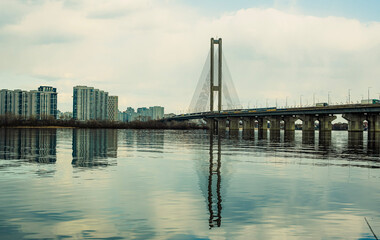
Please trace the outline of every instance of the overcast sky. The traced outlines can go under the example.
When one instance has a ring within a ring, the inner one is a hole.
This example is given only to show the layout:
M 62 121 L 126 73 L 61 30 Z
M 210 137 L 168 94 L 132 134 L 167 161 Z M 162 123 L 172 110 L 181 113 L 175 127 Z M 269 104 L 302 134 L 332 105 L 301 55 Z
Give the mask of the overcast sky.
M 72 88 L 76 85 L 86 85 L 101 89 L 119 97 L 119 109 L 124 110 L 129 106 L 136 107 L 160 105 L 166 107 L 165 111 L 178 113 L 188 108 L 209 50 L 209 38 L 214 37 L 223 37 L 223 49 L 237 92 L 244 107 L 258 105 L 264 107 L 268 98 L 268 105 L 275 105 L 276 97 L 279 106 L 284 105 L 287 95 L 289 105 L 299 104 L 301 96 L 304 105 L 313 103 L 313 93 L 318 102 L 326 102 L 329 91 L 332 102 L 347 102 L 348 89 L 351 89 L 351 100 L 356 102 L 366 97 L 370 86 L 370 98 L 378 98 L 380 93 L 380 1 L 372 0 L 272 1 L 256 0 L 220 1 L 182 0 L 151 1 L 144 0 L 0 0 L 0 88 L 32 90 L 43 84 L 57 87 L 59 93 L 58 108 L 63 111 L 72 111 Z

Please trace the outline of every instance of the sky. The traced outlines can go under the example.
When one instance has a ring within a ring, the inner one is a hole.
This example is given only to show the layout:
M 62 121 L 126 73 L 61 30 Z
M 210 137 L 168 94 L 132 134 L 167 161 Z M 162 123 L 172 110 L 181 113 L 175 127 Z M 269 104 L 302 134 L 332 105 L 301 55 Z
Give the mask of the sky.
M 44 85 L 56 87 L 58 91 L 58 109 L 62 111 L 72 111 L 72 86 L 85 85 L 108 91 L 110 95 L 119 95 L 119 110 L 124 111 L 127 107 L 164 106 L 166 112 L 182 113 L 187 111 L 209 50 L 210 37 L 219 37 L 223 39 L 223 51 L 238 94 L 243 107 L 261 107 L 278 105 L 284 106 L 287 98 L 288 105 L 312 104 L 314 95 L 316 102 L 327 102 L 329 95 L 331 103 L 346 103 L 349 91 L 352 103 L 368 98 L 380 98 L 380 1 L 338 0 L 333 1 L 293 0 L 256 1 L 240 0 L 234 1 L 164 0 L 0 0 L 0 88 L 32 90 Z

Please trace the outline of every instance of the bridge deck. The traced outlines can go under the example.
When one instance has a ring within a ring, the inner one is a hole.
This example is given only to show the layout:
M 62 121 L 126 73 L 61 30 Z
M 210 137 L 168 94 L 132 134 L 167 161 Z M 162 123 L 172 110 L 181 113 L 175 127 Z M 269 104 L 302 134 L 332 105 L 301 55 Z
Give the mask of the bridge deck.
M 266 117 L 277 116 L 318 115 L 339 114 L 362 113 L 380 113 L 380 104 L 348 104 L 346 105 L 334 105 L 322 107 L 311 107 L 289 108 L 270 108 L 250 109 L 246 109 L 224 110 L 220 112 L 205 112 L 177 115 L 173 117 L 166 119 L 169 120 L 179 120 L 177 121 L 194 119 L 215 118 L 242 117 Z

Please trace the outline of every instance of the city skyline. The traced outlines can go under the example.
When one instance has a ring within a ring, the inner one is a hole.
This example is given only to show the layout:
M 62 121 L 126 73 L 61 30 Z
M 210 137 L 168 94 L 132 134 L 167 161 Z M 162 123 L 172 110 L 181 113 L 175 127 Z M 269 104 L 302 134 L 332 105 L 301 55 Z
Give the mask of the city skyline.
M 314 94 L 316 102 L 327 102 L 330 96 L 332 102 L 346 102 L 350 91 L 351 101 L 357 102 L 364 98 L 379 98 L 380 87 L 378 66 L 380 62 L 380 31 L 379 2 L 367 1 L 365 5 L 355 1 L 318 2 L 312 1 L 236 1 L 218 5 L 216 1 L 206 3 L 198 1 L 114 1 L 110 3 L 85 1 L 1 1 L 0 6 L 8 11 L 0 19 L 0 52 L 4 57 L 0 64 L 1 89 L 32 89 L 41 85 L 55 86 L 58 90 L 58 109 L 64 112 L 72 110 L 72 87 L 78 85 L 90 85 L 118 96 L 119 109 L 123 110 L 129 107 L 164 105 L 167 112 L 184 113 L 189 105 L 208 52 L 210 37 L 223 37 L 224 53 L 243 107 L 266 106 L 274 106 L 277 97 L 278 106 L 298 104 L 301 98 L 304 105 L 312 103 Z

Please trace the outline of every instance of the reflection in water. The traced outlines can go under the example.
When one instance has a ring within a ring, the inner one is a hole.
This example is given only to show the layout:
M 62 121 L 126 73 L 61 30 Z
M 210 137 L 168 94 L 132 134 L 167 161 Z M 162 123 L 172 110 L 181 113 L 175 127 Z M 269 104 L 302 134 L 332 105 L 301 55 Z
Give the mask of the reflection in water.
M 305 144 L 314 144 L 315 142 L 315 132 L 313 131 L 302 131 L 302 143 Z
M 221 215 L 222 207 L 221 202 L 222 204 L 221 191 L 221 176 L 220 172 L 221 168 L 221 138 L 222 137 L 218 136 L 217 149 L 217 154 L 216 152 L 217 158 L 215 163 L 214 160 L 214 154 L 213 150 L 214 146 L 214 138 L 213 134 L 210 134 L 209 163 L 208 189 L 208 208 L 210 217 L 209 218 L 209 228 L 217 227 L 221 227 L 221 220 L 222 216 Z
M 363 132 L 348 132 L 348 148 L 350 151 L 354 151 L 354 152 L 358 151 L 362 151 L 363 147 Z
M 330 147 L 331 143 L 331 135 L 332 135 L 331 131 L 319 131 L 319 145 L 326 149 Z
M 24 159 L 30 161 L 41 163 L 56 163 L 57 129 L 34 129 L 12 128 L 0 128 L 0 159 L 10 160 L 17 159 Z
M 221 138 L 203 131 L 159 131 L 60 129 L 55 134 L 55 130 L 16 129 L 11 131 L 0 129 L 1 156 L 8 159 L 19 155 L 17 149 L 38 149 L 43 157 L 47 149 L 57 148 L 57 164 L 31 164 L 17 160 L 18 166 L 0 169 L 0 239 L 175 239 L 233 239 L 374 239 L 364 220 L 366 216 L 378 237 L 380 226 L 380 187 L 379 134 L 362 136 L 345 132 L 333 132 L 331 141 L 319 141 L 319 133 L 315 132 L 315 142 L 304 145 L 301 131 L 295 131 L 295 140 L 289 142 L 282 130 L 279 142 L 272 142 L 270 138 L 259 140 L 257 133 L 254 138 L 239 133 L 238 139 Z M 79 171 L 70 162 L 74 154 L 78 161 L 82 158 L 84 166 L 93 166 L 104 160 L 117 162 L 110 157 L 117 157 L 118 166 L 107 168 L 93 168 L 89 171 Z M 54 177 L 42 178 L 34 172 L 55 169 Z M 29 138 L 39 139 L 40 145 L 22 143 Z M 9 160 L 0 160 L 1 164 L 9 164 Z
M 270 133 L 270 141 L 276 143 L 280 142 L 281 138 L 280 130 L 271 130 Z
M 229 130 L 228 134 L 229 132 L 229 138 L 232 139 L 238 139 L 239 137 L 240 131 L 238 130 Z
M 72 143 L 72 147 L 73 151 L 72 154 L 73 158 L 72 163 L 75 166 L 84 167 L 103 166 L 107 166 L 111 164 L 107 161 L 101 161 L 103 160 L 107 160 L 107 158 L 117 158 L 117 133 L 118 133 L 116 129 L 73 129 Z
M 284 134 L 284 141 L 287 142 L 294 142 L 295 140 L 295 131 L 286 131 L 285 129 Z
M 368 135 L 368 149 L 370 153 L 372 153 L 376 154 L 380 153 L 380 132 L 369 132 Z
M 243 130 L 242 134 L 242 138 L 246 140 L 253 139 L 254 139 L 255 135 L 255 131 L 253 130 Z

